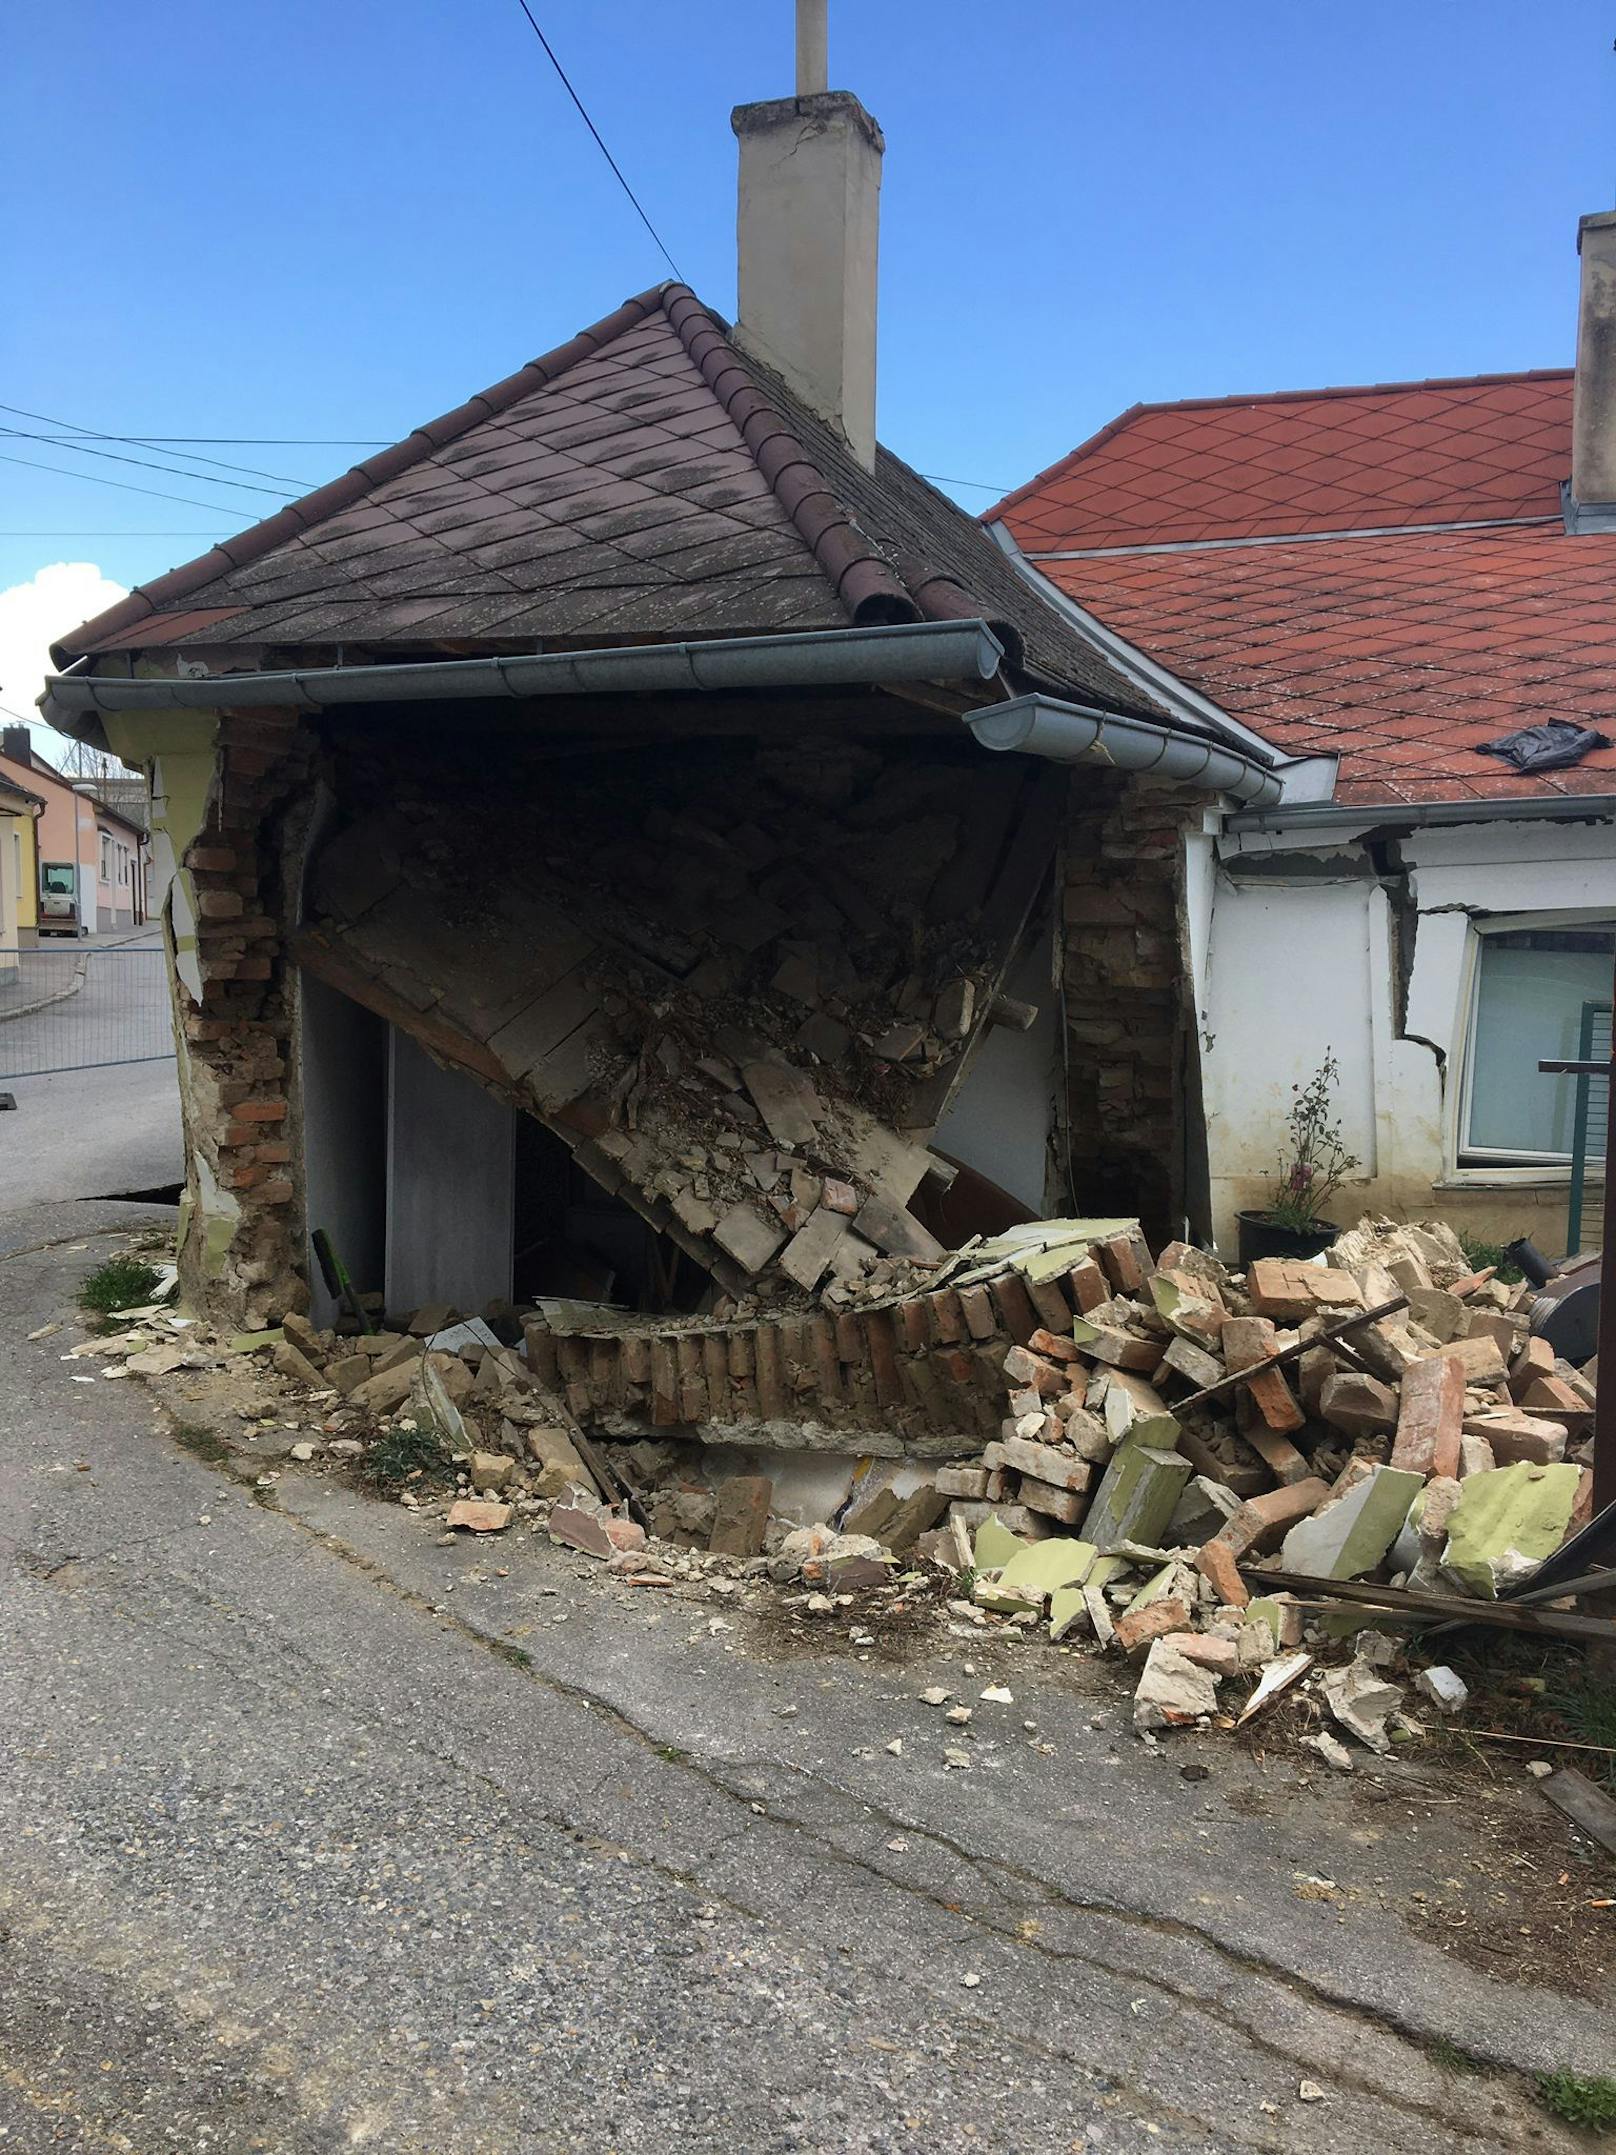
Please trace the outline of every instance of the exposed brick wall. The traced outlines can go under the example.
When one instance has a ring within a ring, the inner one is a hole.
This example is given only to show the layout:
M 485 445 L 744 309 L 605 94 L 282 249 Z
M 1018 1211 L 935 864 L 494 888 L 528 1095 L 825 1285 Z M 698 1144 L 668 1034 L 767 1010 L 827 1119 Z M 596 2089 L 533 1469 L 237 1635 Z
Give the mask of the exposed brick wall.
M 1205 807 L 1205 796 L 1155 780 L 1084 770 L 1074 771 L 1064 870 L 1064 976 L 1068 1054 L 1068 1127 L 1076 1202 L 1086 1215 L 1139 1216 L 1154 1246 L 1178 1235 L 1190 1192 L 1200 1183 L 1194 1164 L 1200 1140 L 1199 1086 L 1183 888 L 1183 832 Z
M 309 1301 L 298 1263 L 301 1239 L 288 1084 L 296 987 L 284 951 L 294 912 L 313 743 L 291 711 L 223 713 L 218 734 L 218 767 L 206 824 L 182 859 L 194 889 L 203 998 L 199 1007 L 179 989 L 184 1118 L 190 1183 L 180 1262 L 187 1297 L 220 1319 L 255 1327 Z

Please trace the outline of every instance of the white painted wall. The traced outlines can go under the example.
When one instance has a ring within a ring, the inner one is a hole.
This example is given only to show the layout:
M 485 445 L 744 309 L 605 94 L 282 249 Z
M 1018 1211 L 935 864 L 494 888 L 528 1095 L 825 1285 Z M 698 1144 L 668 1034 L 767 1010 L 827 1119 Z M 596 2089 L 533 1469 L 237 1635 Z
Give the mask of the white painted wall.
M 1342 1066 L 1341 1116 L 1346 1142 L 1362 1161 L 1362 1174 L 1332 1208 L 1343 1221 L 1371 1208 L 1401 1216 L 1437 1211 L 1486 1233 L 1540 1231 L 1551 1249 L 1564 1214 L 1566 1169 L 1458 1166 L 1458 1113 L 1475 944 L 1472 916 L 1590 912 L 1616 917 L 1616 832 L 1611 825 L 1534 822 L 1427 829 L 1403 839 L 1400 851 L 1418 913 L 1403 1037 L 1395 1031 L 1392 908 L 1386 894 L 1362 869 L 1366 856 L 1352 834 L 1309 840 L 1305 831 L 1228 835 L 1219 842 L 1217 864 L 1198 878 L 1194 839 L 1187 866 L 1193 954 L 1199 908 L 1206 911 L 1206 971 L 1195 978 L 1202 1036 L 1215 1225 L 1220 1247 L 1233 1248 L 1235 1211 L 1261 1205 L 1277 1157 L 1292 1084 L 1306 1079 L 1331 1049 Z M 1257 858 L 1274 871 L 1261 882 L 1241 878 Z

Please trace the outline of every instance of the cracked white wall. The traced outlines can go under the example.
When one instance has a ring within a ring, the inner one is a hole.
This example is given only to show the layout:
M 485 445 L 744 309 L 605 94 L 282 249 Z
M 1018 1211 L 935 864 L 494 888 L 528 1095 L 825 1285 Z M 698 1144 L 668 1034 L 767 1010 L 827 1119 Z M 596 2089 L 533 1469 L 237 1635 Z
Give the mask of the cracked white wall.
M 1487 1237 L 1533 1231 L 1553 1249 L 1564 1218 L 1567 1170 L 1547 1167 L 1477 1169 L 1458 1165 L 1460 1075 L 1467 1046 L 1475 945 L 1472 914 L 1616 913 L 1616 834 L 1609 825 L 1529 822 L 1432 828 L 1403 835 L 1398 850 L 1406 894 L 1392 872 L 1384 885 L 1362 837 L 1374 827 L 1367 817 L 1362 831 L 1308 842 L 1301 835 L 1247 834 L 1223 840 L 1206 907 L 1206 966 L 1197 981 L 1216 1230 L 1221 1248 L 1233 1249 L 1237 1211 L 1263 1206 L 1281 1147 L 1291 1085 L 1306 1081 L 1329 1050 L 1342 1066 L 1339 1102 L 1344 1135 L 1362 1170 L 1330 1209 L 1344 1223 L 1370 1208 L 1399 1216 L 1441 1213 Z M 1397 905 L 1412 900 L 1413 948 L 1399 1027 Z

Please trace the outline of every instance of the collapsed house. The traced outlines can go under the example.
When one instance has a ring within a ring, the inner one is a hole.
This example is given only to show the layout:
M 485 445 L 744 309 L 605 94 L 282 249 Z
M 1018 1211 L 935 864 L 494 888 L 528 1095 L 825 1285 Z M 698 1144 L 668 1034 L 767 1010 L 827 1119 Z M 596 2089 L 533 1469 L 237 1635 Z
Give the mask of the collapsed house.
M 187 1158 L 179 1263 L 191 1303 L 249 1327 L 303 1309 L 330 1320 L 342 1275 L 390 1309 L 583 1301 L 643 1317 L 845 1308 L 900 1284 L 903 1265 L 1049 1212 L 1139 1216 L 1158 1242 L 1205 1217 L 1179 833 L 1216 798 L 1262 803 L 1280 784 L 1260 756 L 1156 707 L 1059 618 L 972 520 L 874 442 L 875 222 L 882 136 L 854 97 L 811 89 L 796 99 L 741 108 L 741 322 L 732 330 L 676 284 L 649 292 L 380 456 L 125 600 L 58 647 L 51 717 L 150 771 L 175 989 Z

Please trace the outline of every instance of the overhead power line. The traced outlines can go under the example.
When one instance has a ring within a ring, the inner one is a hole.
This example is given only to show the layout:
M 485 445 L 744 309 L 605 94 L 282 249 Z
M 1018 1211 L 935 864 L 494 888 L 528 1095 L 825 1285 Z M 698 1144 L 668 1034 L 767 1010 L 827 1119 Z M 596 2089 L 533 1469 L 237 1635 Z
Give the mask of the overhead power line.
M 260 482 L 220 477 L 174 465 L 92 447 L 87 443 L 67 441 L 62 437 L 42 434 L 34 430 L 0 427 L 0 438 L 21 439 L 68 447 L 74 452 L 183 478 L 195 482 L 271 495 L 280 500 L 297 499 L 293 490 Z
M 676 279 L 683 282 L 682 273 L 627 180 L 562 66 L 526 0 L 517 1 L 567 93 L 624 192 Z
M 0 433 L 70 448 L 77 453 L 168 471 L 204 483 L 233 486 L 245 490 L 286 494 L 288 489 L 308 490 L 314 482 L 197 455 L 185 456 L 184 463 L 209 464 L 224 472 L 251 472 L 250 479 L 214 478 L 210 473 L 188 470 L 171 463 L 154 463 L 149 459 L 91 446 L 91 442 L 121 439 L 60 420 L 45 420 L 46 425 L 71 429 L 68 434 L 55 434 L 11 426 L 0 426 Z M 15 415 L 37 417 L 44 415 L 16 414 L 14 408 L 0 405 L 0 410 L 13 411 Z M 262 483 L 273 480 L 284 483 L 273 485 Z
M 227 531 L 230 526 L 220 525 L 207 530 L 119 529 L 0 529 L 0 539 L 140 539 L 181 537 L 186 538 L 211 538 L 221 531 Z
M 128 491 L 188 506 L 218 510 L 219 502 L 205 502 L 106 477 L 99 473 L 57 466 L 0 452 L 0 462 L 48 472 L 123 491 Z M 194 478 L 201 475 L 187 474 Z

